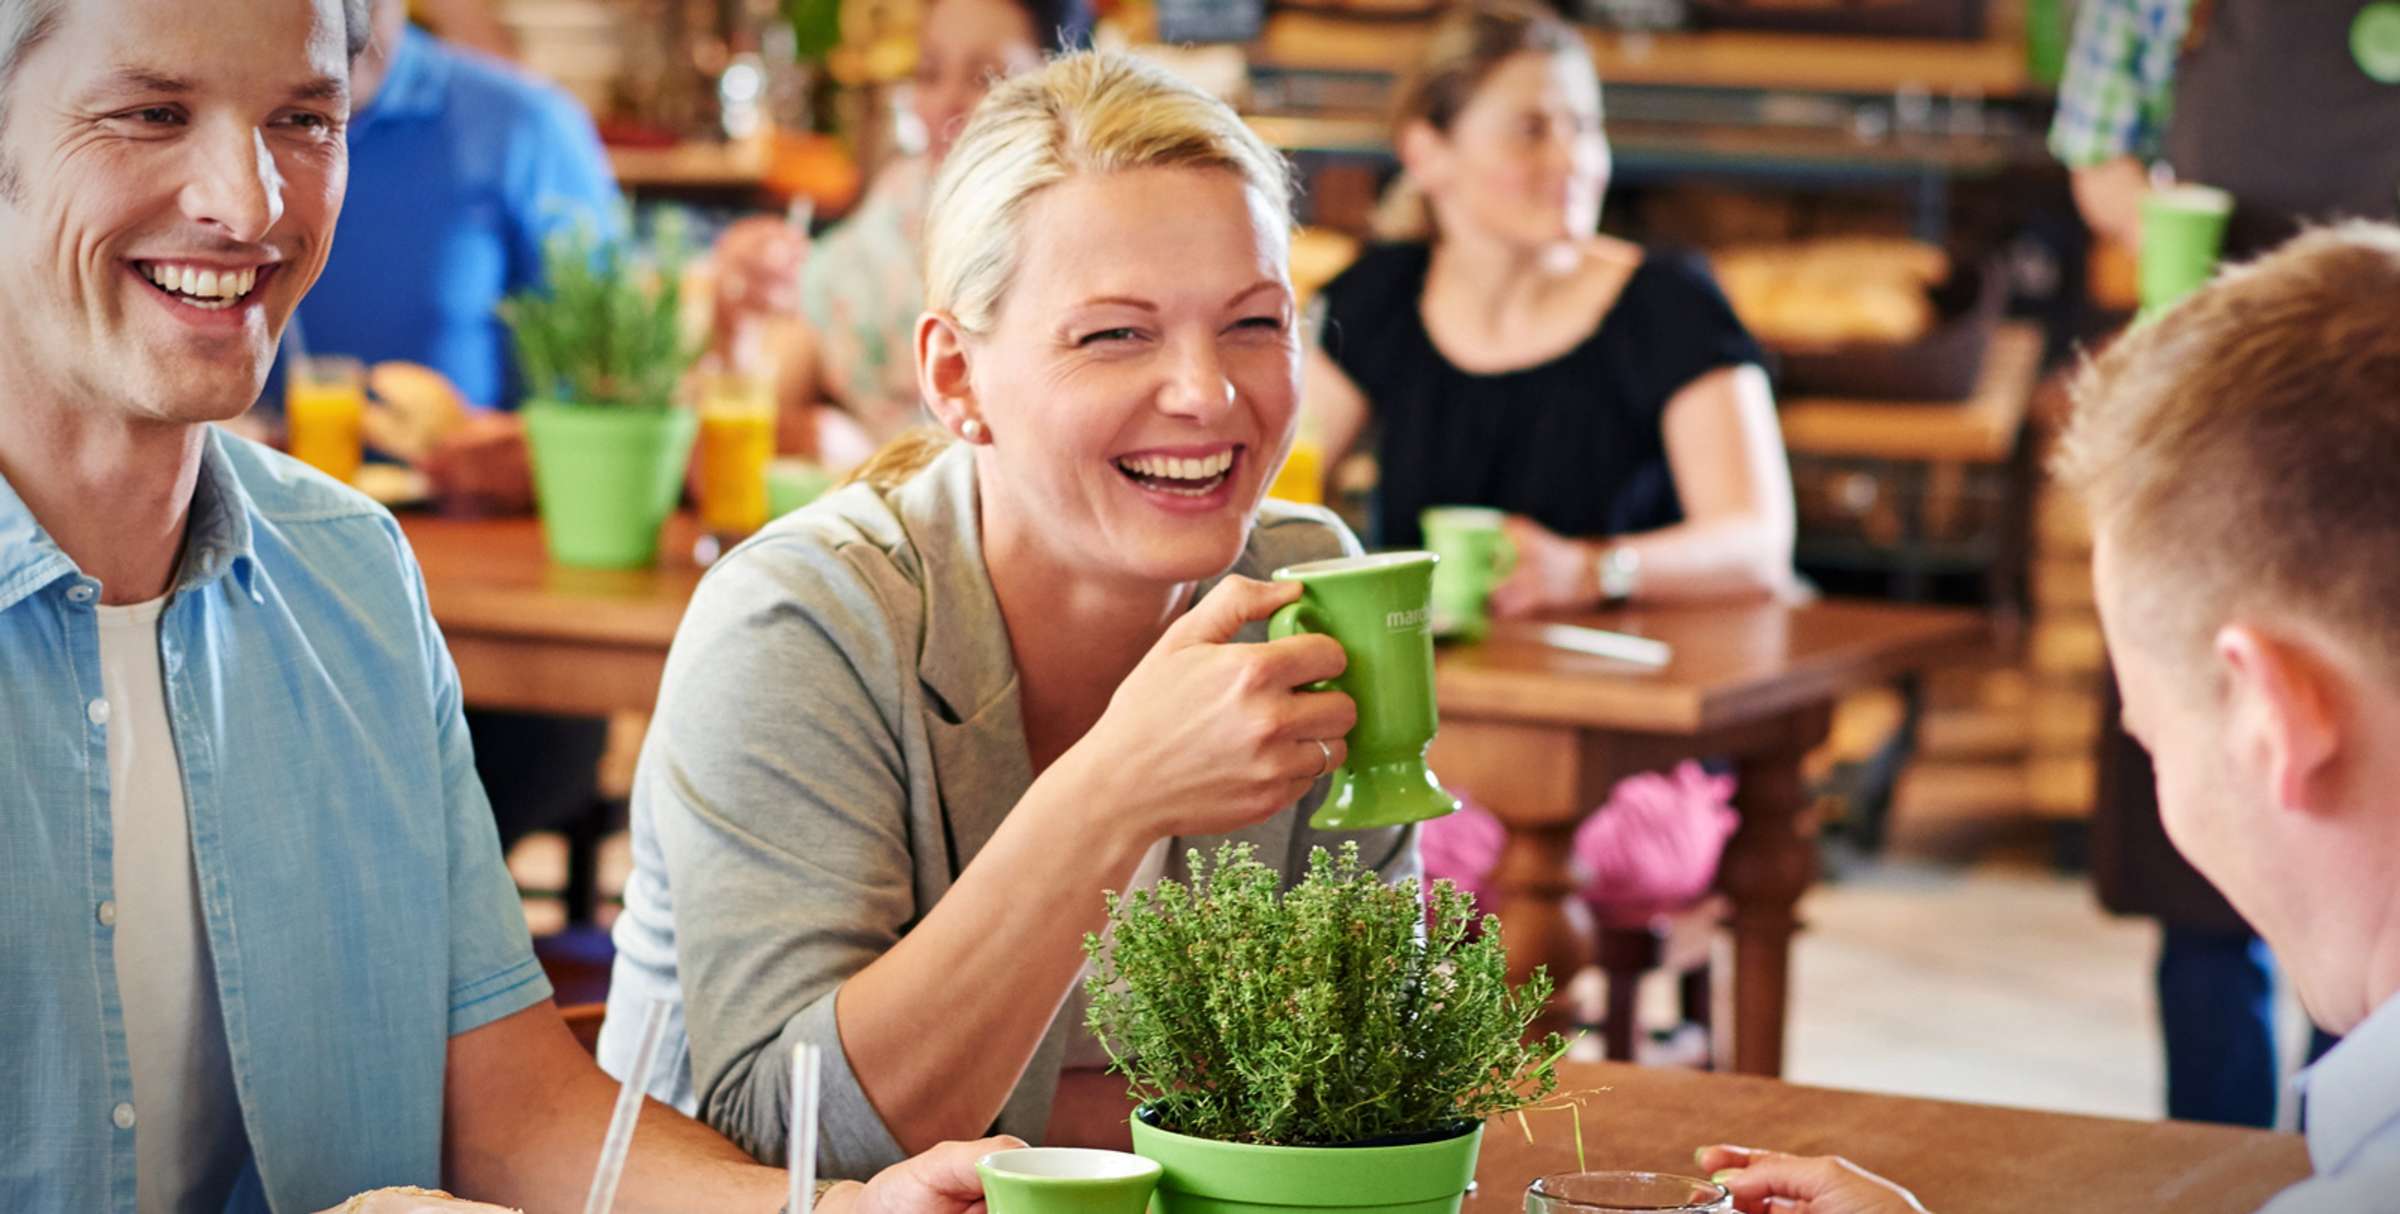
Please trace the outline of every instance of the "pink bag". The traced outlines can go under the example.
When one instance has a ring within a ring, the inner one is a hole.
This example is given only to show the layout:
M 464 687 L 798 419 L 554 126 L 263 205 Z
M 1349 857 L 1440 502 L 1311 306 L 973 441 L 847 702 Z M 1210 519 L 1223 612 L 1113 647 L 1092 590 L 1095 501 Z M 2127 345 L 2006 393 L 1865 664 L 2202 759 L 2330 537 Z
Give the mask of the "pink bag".
M 1641 773 L 1619 782 L 1607 803 L 1579 826 L 1574 840 L 1574 861 L 1580 897 L 1605 920 L 1688 906 L 1710 889 L 1725 844 L 1739 823 L 1732 805 L 1733 777 L 1713 775 L 1689 760 L 1667 773 Z M 1420 852 L 1427 880 L 1447 878 L 1475 897 L 1481 911 L 1497 910 L 1492 877 L 1506 839 L 1505 829 L 1489 811 L 1464 798 L 1460 812 L 1425 823 L 1420 833 Z

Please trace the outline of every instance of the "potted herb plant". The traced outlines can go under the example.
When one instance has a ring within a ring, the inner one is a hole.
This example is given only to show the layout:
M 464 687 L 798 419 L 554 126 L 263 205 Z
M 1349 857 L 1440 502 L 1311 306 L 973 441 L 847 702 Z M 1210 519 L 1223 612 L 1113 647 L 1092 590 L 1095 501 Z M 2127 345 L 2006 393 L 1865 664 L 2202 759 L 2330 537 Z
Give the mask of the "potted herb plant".
M 1088 1022 L 1140 1103 L 1132 1127 L 1136 1151 L 1165 1168 L 1154 1209 L 1161 1214 L 1260 1214 L 1373 1209 L 1394 1214 L 1455 1214 L 1474 1173 L 1484 1120 L 1524 1108 L 1552 1093 L 1565 1043 L 1556 1035 L 1528 1044 L 1525 1033 L 1551 992 L 1546 974 L 1511 989 L 1496 919 L 1471 939 L 1472 899 L 1444 881 L 1423 901 L 1416 880 L 1390 885 L 1361 865 L 1354 842 L 1335 855 L 1315 850 L 1306 876 L 1290 889 L 1244 845 L 1226 845 L 1209 864 L 1195 851 L 1191 883 L 1168 882 L 1109 902 L 1109 935 L 1085 941 L 1093 959 Z
M 553 561 L 598 569 L 648 566 L 656 557 L 660 530 L 679 496 L 697 428 L 696 414 L 676 404 L 679 385 L 699 353 L 682 330 L 680 277 L 686 251 L 681 226 L 670 214 L 657 224 L 647 253 L 628 240 L 603 240 L 589 223 L 556 233 L 545 247 L 543 287 L 514 294 L 500 309 L 512 332 L 527 396 L 523 417 L 545 541 Z

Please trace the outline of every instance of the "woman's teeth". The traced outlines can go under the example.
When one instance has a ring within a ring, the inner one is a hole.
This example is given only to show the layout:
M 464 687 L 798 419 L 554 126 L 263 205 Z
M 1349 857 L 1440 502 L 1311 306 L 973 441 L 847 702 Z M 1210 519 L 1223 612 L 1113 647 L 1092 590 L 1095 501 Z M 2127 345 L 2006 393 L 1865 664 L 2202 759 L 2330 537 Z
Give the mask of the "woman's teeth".
M 176 295 L 189 305 L 211 310 L 220 310 L 235 306 L 255 288 L 259 274 L 258 267 L 236 270 L 228 270 L 168 263 L 142 263 L 140 268 L 145 277 L 163 290 Z
M 1235 452 L 1230 448 L 1208 456 L 1193 458 L 1146 455 L 1123 457 L 1115 461 L 1121 472 L 1152 489 L 1185 496 L 1200 497 L 1214 491 L 1228 475 L 1234 462 Z

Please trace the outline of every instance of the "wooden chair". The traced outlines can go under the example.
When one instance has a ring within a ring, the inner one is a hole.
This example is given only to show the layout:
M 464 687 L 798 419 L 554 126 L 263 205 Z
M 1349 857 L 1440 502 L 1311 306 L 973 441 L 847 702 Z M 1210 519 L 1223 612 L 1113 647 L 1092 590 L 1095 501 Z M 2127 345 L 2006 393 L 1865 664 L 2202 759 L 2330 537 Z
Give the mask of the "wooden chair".
M 606 1003 L 587 1003 L 561 1007 L 561 1015 L 578 1042 L 589 1052 L 596 1054 L 599 1039 L 606 1011 Z
M 1675 975 L 1678 983 L 1681 1026 L 1696 1028 L 1709 1040 L 1703 1056 L 1714 1067 L 1712 960 L 1716 936 L 1728 908 L 1723 896 L 1712 895 L 1686 907 L 1601 919 L 1596 925 L 1596 963 L 1606 976 L 1606 1014 L 1600 1028 L 1608 1060 L 1633 1063 L 1641 1036 L 1637 1013 L 1639 982 L 1648 973 L 1663 970 Z

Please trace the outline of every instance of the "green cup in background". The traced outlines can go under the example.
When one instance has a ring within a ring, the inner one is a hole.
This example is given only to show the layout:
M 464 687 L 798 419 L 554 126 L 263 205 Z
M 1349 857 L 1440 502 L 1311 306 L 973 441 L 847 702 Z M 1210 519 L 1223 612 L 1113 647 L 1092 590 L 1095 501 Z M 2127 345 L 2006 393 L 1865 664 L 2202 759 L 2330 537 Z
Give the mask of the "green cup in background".
M 977 1164 L 990 1214 L 1144 1214 L 1163 1172 L 1159 1163 L 1130 1153 L 1076 1148 L 1024 1148 L 997 1152 L 983 1157 Z
M 781 457 L 772 461 L 766 470 L 770 517 L 779 517 L 808 504 L 831 489 L 837 478 L 829 471 L 812 461 L 798 457 Z
M 2225 191 L 2206 186 L 2182 184 L 2151 191 L 2142 202 L 2138 272 L 2140 315 L 2146 319 L 2163 311 L 2206 284 L 2217 265 L 2234 201 Z
M 1331 636 L 1342 645 L 1349 661 L 1345 672 L 1324 686 L 1348 694 L 1357 705 L 1357 723 L 1345 739 L 1350 751 L 1310 823 L 1316 829 L 1368 829 L 1441 817 L 1458 809 L 1460 804 L 1442 789 L 1426 765 L 1425 754 L 1438 729 L 1431 622 L 1432 583 L 1439 556 L 1421 550 L 1336 559 L 1285 567 L 1273 574 L 1274 580 L 1301 583 L 1304 595 L 1274 614 L 1268 632 L 1277 639 L 1311 631 Z
M 1479 641 L 1489 633 L 1489 599 L 1492 591 L 1514 566 L 1515 551 L 1504 529 L 1506 513 L 1489 507 L 1443 506 L 1423 510 L 1419 519 L 1426 547 L 1439 557 L 1432 583 L 1432 629 L 1435 637 Z

